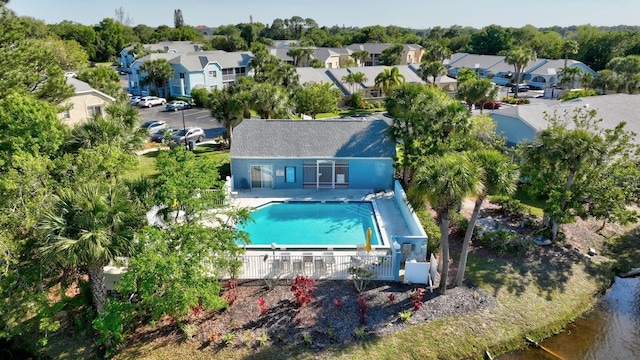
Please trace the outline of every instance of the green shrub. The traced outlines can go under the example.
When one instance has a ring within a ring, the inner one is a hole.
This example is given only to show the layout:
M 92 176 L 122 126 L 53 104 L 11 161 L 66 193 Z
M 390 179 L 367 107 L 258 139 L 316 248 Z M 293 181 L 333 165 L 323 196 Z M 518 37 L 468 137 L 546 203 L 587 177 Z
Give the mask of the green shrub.
M 440 250 L 440 235 L 441 237 L 440 229 L 438 225 L 432 215 L 425 209 L 421 209 L 416 212 L 416 214 L 421 223 L 421 224 L 427 235 L 428 238 L 427 253 L 438 254 Z
M 490 196 L 489 200 L 492 203 L 501 206 L 503 214 L 511 216 L 520 219 L 530 214 L 529 213 L 528 208 L 518 200 L 507 196 Z
M 105 355 L 108 358 L 115 351 L 117 351 L 124 342 L 126 338 L 127 331 L 133 322 L 133 305 L 115 298 L 109 298 L 105 306 L 105 311 L 101 313 L 98 317 L 94 319 L 92 325 L 97 334 L 96 342 L 104 347 Z
M 347 102 L 346 105 L 354 109 L 364 109 L 368 105 L 367 104 L 364 100 L 364 95 L 361 93 L 357 92 L 353 94 L 352 95 Z
M 530 104 L 530 99 L 522 98 L 515 98 L 511 96 L 506 96 L 501 99 L 502 102 L 514 105 L 526 104 Z
M 193 89 L 191 92 L 191 96 L 195 105 L 195 106 L 202 107 L 206 107 L 207 100 L 209 92 L 208 90 L 201 88 L 197 88 L 199 89 Z
M 559 97 L 559 100 L 566 101 L 578 98 L 585 97 L 594 96 L 598 96 L 598 94 L 595 90 L 589 89 L 587 90 L 573 90 L 568 92 L 564 94 Z
M 529 240 L 522 240 L 518 233 L 502 230 L 493 231 L 488 231 L 478 238 L 478 242 L 484 246 L 494 251 L 499 254 L 513 254 L 515 255 L 523 253 L 535 247 L 535 244 Z

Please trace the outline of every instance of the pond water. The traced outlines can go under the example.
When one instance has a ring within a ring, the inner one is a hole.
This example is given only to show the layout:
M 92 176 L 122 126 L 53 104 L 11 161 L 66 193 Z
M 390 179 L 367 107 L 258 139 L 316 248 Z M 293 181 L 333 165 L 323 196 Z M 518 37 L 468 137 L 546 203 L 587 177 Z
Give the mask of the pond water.
M 563 359 L 567 360 L 581 359 L 600 360 L 598 359 L 617 360 L 640 359 L 640 277 L 623 279 L 616 278 L 614 284 L 605 294 L 590 313 L 578 319 L 567 327 L 565 331 L 540 343 L 543 349 L 532 347 L 502 355 L 496 359 L 503 360 Z

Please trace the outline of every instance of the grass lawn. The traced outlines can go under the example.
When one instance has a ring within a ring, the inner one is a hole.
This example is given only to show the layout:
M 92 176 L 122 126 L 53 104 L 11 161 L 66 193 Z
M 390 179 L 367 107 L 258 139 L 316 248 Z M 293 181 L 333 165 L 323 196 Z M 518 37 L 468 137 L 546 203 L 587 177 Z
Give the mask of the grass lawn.
M 520 201 L 520 202 L 528 207 L 532 214 L 541 217 L 543 216 L 543 212 L 544 202 L 539 199 L 535 199 L 529 196 L 525 190 L 519 187 L 513 197 L 514 198 Z

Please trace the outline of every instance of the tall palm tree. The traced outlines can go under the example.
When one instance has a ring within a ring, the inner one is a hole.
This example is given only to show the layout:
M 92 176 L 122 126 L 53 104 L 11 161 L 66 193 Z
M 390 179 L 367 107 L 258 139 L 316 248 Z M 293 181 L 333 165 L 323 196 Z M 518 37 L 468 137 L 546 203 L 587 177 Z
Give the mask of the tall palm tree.
M 598 71 L 596 76 L 593 80 L 592 84 L 593 86 L 602 90 L 602 94 L 605 96 L 607 89 L 616 88 L 618 84 L 618 77 L 616 73 L 612 70 L 608 69 L 604 69 L 599 71 Z
M 415 179 L 409 191 L 409 196 L 413 199 L 413 203 L 426 199 L 431 206 L 437 213 L 439 221 L 441 234 L 441 247 L 440 262 L 441 266 L 440 293 L 445 295 L 449 266 L 449 244 L 448 237 L 449 215 L 461 202 L 467 195 L 479 193 L 482 185 L 478 168 L 471 162 L 465 154 L 456 152 L 451 152 L 440 156 L 431 156 L 425 160 L 415 174 Z
M 228 145 L 231 146 L 232 140 L 232 128 L 242 121 L 246 104 L 244 103 L 243 92 L 233 93 L 226 89 L 222 90 L 214 89 L 209 95 L 206 106 L 211 112 L 211 116 L 215 118 L 225 127 L 227 137 Z
M 437 61 L 423 61 L 418 69 L 417 73 L 424 81 L 428 83 L 428 77 L 431 76 L 432 80 L 431 85 L 436 87 L 436 78 L 439 76 L 443 76 L 447 73 L 447 69 L 441 62 Z
M 580 76 L 584 72 L 578 67 L 564 67 L 560 69 L 559 74 L 560 78 L 561 78 L 559 82 L 561 86 L 566 85 L 570 86 L 571 88 L 575 88 L 575 82 L 576 78 Z
M 354 51 L 351 55 L 351 57 L 357 61 L 359 67 L 360 66 L 364 66 L 364 63 L 371 58 L 371 56 L 369 52 L 365 50 L 361 50 L 363 51 Z
M 142 86 L 151 84 L 154 88 L 157 95 L 158 93 L 158 87 L 162 85 L 163 91 L 163 96 L 167 97 L 168 93 L 166 90 L 166 86 L 167 80 L 172 78 L 174 74 L 174 69 L 166 59 L 156 59 L 154 60 L 149 60 L 143 63 L 140 67 L 140 72 L 146 73 L 141 82 Z
M 469 245 L 472 237 L 481 206 L 488 195 L 492 195 L 503 194 L 510 195 L 515 192 L 519 173 L 516 166 L 511 162 L 509 158 L 497 151 L 492 149 L 486 149 L 469 154 L 470 160 L 476 164 L 481 170 L 480 174 L 481 178 L 482 186 L 479 193 L 475 194 L 475 203 L 473 212 L 463 241 L 456 281 L 457 286 L 462 285 L 465 272 Z
M 341 80 L 342 82 L 348 84 L 350 87 L 352 95 L 355 91 L 355 84 L 360 84 L 365 82 L 369 80 L 368 79 L 364 73 L 360 72 L 354 73 L 350 72 L 350 73 L 342 77 Z
M 98 313 L 103 313 L 106 299 L 103 267 L 116 257 L 131 255 L 134 233 L 142 223 L 142 213 L 128 197 L 126 187 L 118 185 L 106 185 L 95 183 L 84 183 L 76 189 L 64 188 L 54 197 L 52 207 L 45 214 L 39 225 L 39 229 L 43 235 L 41 250 L 44 255 L 59 258 L 70 266 L 88 269 L 94 310 Z
M 568 60 L 569 54 L 577 54 L 577 53 L 579 49 L 579 44 L 574 40 L 565 40 L 562 45 L 561 49 L 565 56 L 564 66 L 566 67 L 568 63 Z
M 536 56 L 533 50 L 527 47 L 517 46 L 506 52 L 505 57 L 505 61 L 506 63 L 514 66 L 515 84 L 515 88 L 514 97 L 517 98 L 518 96 L 518 85 L 521 81 L 521 76 L 526 67 Z
M 395 66 L 391 68 L 386 68 L 380 73 L 376 76 L 375 80 L 375 87 L 382 90 L 385 95 L 389 94 L 390 90 L 394 87 L 400 84 L 405 82 L 406 79 L 404 75 L 400 73 L 398 67 Z

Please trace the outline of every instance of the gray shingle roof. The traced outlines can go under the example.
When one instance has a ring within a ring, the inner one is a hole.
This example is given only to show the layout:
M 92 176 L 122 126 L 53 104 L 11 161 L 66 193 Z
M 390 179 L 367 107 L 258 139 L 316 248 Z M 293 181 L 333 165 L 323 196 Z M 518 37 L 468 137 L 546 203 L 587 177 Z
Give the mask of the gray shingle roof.
M 388 132 L 389 125 L 386 120 L 345 120 L 341 119 L 325 120 L 273 120 L 249 119 L 244 121 L 234 129 L 232 146 L 230 152 L 231 158 L 385 158 L 393 158 L 395 154 L 395 144 L 391 139 Z
M 195 71 L 202 70 L 209 62 L 217 62 L 223 69 L 230 68 L 243 67 L 247 65 L 250 60 L 254 56 L 249 52 L 227 52 L 220 50 L 214 51 L 206 51 L 193 52 L 179 55 L 170 60 L 171 63 L 180 64 L 185 67 L 189 71 Z

